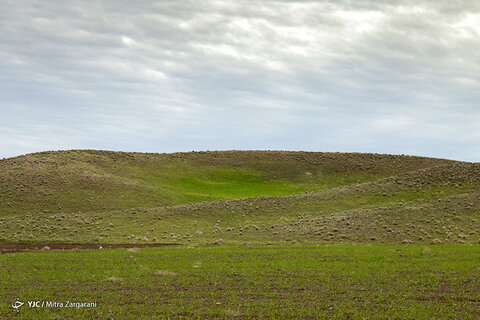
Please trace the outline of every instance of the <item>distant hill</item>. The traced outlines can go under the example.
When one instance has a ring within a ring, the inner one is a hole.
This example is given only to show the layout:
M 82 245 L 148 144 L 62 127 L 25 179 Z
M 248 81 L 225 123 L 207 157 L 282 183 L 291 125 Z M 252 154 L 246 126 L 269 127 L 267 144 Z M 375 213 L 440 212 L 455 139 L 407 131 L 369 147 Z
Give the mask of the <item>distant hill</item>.
M 0 161 L 0 241 L 58 243 L 71 242 L 146 243 L 157 242 L 204 244 L 236 243 L 240 244 L 297 243 L 383 243 L 387 244 L 414 243 L 479 243 L 480 237 L 480 164 L 419 157 L 370 154 L 267 151 L 235 151 L 156 154 L 79 150 L 30 154 Z
M 249 197 L 290 195 L 364 183 L 421 169 L 430 169 L 435 175 L 435 167 L 459 164 L 455 161 L 409 156 L 351 153 L 330 153 L 274 151 L 216 151 L 163 154 L 116 152 L 89 150 L 42 152 L 0 160 L 0 216 L 42 212 L 49 213 L 60 213 L 116 210 L 140 207 L 146 208 Z

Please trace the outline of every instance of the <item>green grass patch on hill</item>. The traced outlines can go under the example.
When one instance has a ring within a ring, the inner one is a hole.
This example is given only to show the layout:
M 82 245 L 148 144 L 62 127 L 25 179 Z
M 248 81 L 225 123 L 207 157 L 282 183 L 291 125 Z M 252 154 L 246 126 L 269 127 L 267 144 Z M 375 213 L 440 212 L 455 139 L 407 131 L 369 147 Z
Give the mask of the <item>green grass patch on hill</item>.
M 199 166 L 186 162 L 168 164 L 158 168 L 152 168 L 136 167 L 131 169 L 135 178 L 168 193 L 172 204 L 188 203 L 224 199 L 231 199 L 247 197 L 271 196 L 286 195 L 325 189 L 367 181 L 373 177 L 363 173 L 343 174 L 302 173 L 296 176 L 287 178 L 275 178 L 267 172 L 252 169 L 206 166 Z

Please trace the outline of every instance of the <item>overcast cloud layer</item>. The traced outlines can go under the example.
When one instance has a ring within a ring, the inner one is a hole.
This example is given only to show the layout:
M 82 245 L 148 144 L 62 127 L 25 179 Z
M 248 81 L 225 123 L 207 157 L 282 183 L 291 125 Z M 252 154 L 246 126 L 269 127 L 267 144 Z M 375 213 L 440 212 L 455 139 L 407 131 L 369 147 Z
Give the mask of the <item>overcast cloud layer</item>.
M 480 162 L 480 1 L 118 1 L 36 1 L 0 0 L 0 158 L 44 150 L 95 148 L 99 149 L 153 152 L 235 149 L 264 149 L 371 152 L 422 155 Z

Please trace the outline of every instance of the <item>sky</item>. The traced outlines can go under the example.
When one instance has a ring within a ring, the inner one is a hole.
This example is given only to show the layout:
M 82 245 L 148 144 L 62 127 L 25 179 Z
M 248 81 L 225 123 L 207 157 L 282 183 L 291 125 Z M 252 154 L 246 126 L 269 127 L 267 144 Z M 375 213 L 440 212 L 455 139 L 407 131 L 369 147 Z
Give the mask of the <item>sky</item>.
M 93 149 L 150 152 L 170 152 L 200 150 L 287 150 L 364 152 L 417 155 L 479 162 L 480 155 L 480 1 L 425 0 L 411 1 L 286 1 L 243 1 L 194 0 L 136 1 L 114 0 L 84 1 L 0 0 L 0 158 L 47 150 L 72 149 Z

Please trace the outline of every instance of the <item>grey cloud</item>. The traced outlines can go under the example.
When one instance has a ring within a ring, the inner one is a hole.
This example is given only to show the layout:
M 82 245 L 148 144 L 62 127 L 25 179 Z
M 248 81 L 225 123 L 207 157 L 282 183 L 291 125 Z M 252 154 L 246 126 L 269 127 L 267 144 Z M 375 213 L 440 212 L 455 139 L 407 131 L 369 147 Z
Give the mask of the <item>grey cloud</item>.
M 408 153 L 478 161 L 478 140 L 480 129 L 480 112 L 475 101 L 479 101 L 480 25 L 474 19 L 480 17 L 480 5 L 473 1 L 300 1 L 135 1 L 0 1 L 0 50 L 0 112 L 0 157 L 47 149 L 74 148 L 96 148 L 147 151 L 178 151 L 196 149 L 291 149 Z

